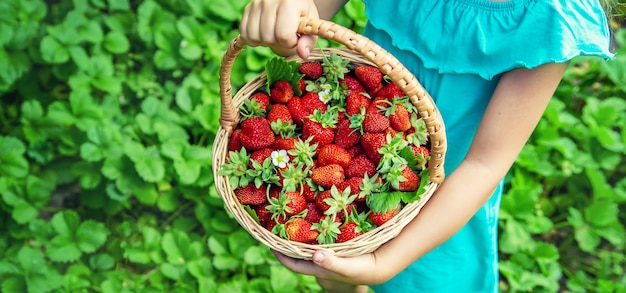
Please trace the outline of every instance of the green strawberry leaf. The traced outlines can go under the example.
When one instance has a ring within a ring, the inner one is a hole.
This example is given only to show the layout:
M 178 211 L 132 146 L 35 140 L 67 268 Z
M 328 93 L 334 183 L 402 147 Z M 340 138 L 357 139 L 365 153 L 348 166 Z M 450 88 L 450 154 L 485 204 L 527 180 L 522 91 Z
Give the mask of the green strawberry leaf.
M 373 195 L 366 198 L 366 202 L 372 211 L 376 213 L 383 213 L 391 210 L 399 205 L 406 192 L 396 191 L 390 191 L 388 192 L 384 192 L 372 194 Z
M 305 76 L 299 72 L 299 63 L 296 61 L 287 61 L 281 57 L 274 57 L 267 62 L 265 67 L 267 78 L 267 83 L 266 92 L 270 93 L 270 88 L 272 84 L 278 81 L 283 80 L 289 81 L 294 90 L 294 95 L 300 95 L 301 93 L 299 90 L 299 80 Z

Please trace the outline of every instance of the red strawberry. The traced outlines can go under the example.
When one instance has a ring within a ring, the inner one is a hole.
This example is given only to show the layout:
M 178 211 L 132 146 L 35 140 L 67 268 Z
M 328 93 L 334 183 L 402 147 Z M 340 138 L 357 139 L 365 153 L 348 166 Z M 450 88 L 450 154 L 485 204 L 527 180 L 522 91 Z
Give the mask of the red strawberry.
M 311 172 L 311 179 L 317 184 L 325 188 L 329 188 L 340 183 L 344 181 L 344 168 L 337 164 L 330 164 L 328 165 L 318 167 Z
M 308 202 L 310 202 L 314 201 L 317 194 L 317 192 L 316 191 L 312 189 L 310 185 L 305 183 L 303 186 L 302 193 L 305 198 Z
M 317 79 L 323 75 L 323 67 L 320 62 L 310 61 L 309 62 L 305 62 L 301 63 L 299 68 L 299 72 L 303 74 L 308 78 L 312 80 L 316 80 Z
M 384 116 L 381 112 L 377 111 L 371 111 L 365 115 L 362 125 L 364 132 L 373 133 L 385 133 L 390 126 L 390 122 L 388 118 Z
M 348 94 L 349 93 L 353 92 L 360 93 L 365 92 L 365 90 L 363 86 L 357 79 L 352 76 L 345 76 L 344 79 L 340 80 L 339 83 L 343 88 L 344 86 Z
M 302 126 L 305 120 L 307 120 L 308 115 L 306 109 L 303 107 L 301 98 L 299 97 L 293 97 L 287 104 L 288 109 L 291 114 L 294 121 L 297 125 Z
M 260 224 L 264 227 L 266 227 L 271 218 L 271 212 L 266 208 L 269 204 L 265 203 L 255 207 L 255 211 Z
M 346 99 L 346 104 L 345 108 L 346 110 L 346 114 L 350 116 L 361 113 L 361 108 L 367 109 L 372 101 L 370 98 L 362 93 L 355 92 L 351 92 Z
M 418 188 L 420 183 L 420 179 L 418 175 L 410 168 L 409 167 L 405 167 L 402 171 L 402 176 L 407 179 L 404 181 L 399 182 L 397 190 L 400 191 L 414 191 Z M 394 188 L 393 185 L 392 183 L 392 188 Z
M 285 216 L 281 215 L 277 215 L 276 217 L 270 217 L 265 226 L 267 230 L 273 232 L 274 227 L 278 224 L 285 224 L 289 218 Z
M 390 121 L 376 105 L 383 103 L 372 103 L 367 109 L 362 125 L 364 132 L 376 133 L 380 133 L 385 132 L 390 126 Z
M 405 106 L 401 104 L 395 104 L 395 111 L 389 117 L 391 127 L 396 130 L 400 132 L 404 132 L 412 128 L 410 114 L 407 110 Z
M 362 177 L 354 177 L 346 180 L 337 185 L 337 189 L 341 191 L 345 190 L 346 188 L 350 187 L 350 195 L 354 195 L 356 194 L 358 195 L 361 191 L 360 185 L 364 182 Z M 365 198 L 364 197 L 359 199 L 358 196 L 356 200 L 365 200 Z
M 415 156 L 419 156 L 420 155 L 424 158 L 428 158 L 430 155 L 430 151 L 427 147 L 422 145 L 418 146 L 412 145 L 414 146 L 411 146 L 414 152 Z
M 324 128 L 321 123 L 309 120 L 306 120 L 303 125 L 302 130 L 302 139 L 306 140 L 312 137 L 311 143 L 317 143 L 319 148 L 323 146 L 331 143 L 334 139 L 334 130 L 331 128 Z
M 265 203 L 267 200 L 266 193 L 265 195 L 266 185 L 262 184 L 258 189 L 253 182 L 252 182 L 247 185 L 243 187 L 240 187 L 234 190 L 234 192 L 238 200 L 241 204 L 252 205 L 259 205 Z
M 274 143 L 271 147 L 272 149 L 277 150 L 287 150 L 287 151 L 296 149 L 295 144 L 295 142 L 299 139 L 297 138 L 287 138 L 277 137 Z
M 289 216 L 295 215 L 301 212 L 306 208 L 306 204 L 307 202 L 305 197 L 299 192 L 294 192 L 296 191 L 292 192 L 285 192 L 285 197 L 290 200 L 287 204 L 287 208 L 288 207 L 290 211 L 286 211 L 286 215 Z
M 306 90 L 306 84 L 304 79 L 299 79 L 301 80 L 298 80 L 299 89 L 300 93 L 304 93 Z
M 275 141 L 275 137 L 274 133 L 271 128 L 269 121 L 263 117 L 253 117 L 245 120 L 241 122 L 240 127 L 242 131 L 240 137 L 241 142 L 243 146 L 247 149 L 251 151 L 258 150 L 267 147 L 271 146 Z
M 354 73 L 363 86 L 367 90 L 372 90 L 378 88 L 382 84 L 383 78 L 382 72 L 376 67 L 367 65 L 361 65 L 354 68 Z
M 364 152 L 371 161 L 377 166 L 383 156 L 379 152 L 379 150 L 383 145 L 387 143 L 386 137 L 386 133 L 366 133 L 362 135 L 360 140 L 360 144 Z
M 241 129 L 237 129 L 235 130 L 234 130 L 228 143 L 228 151 L 239 151 L 244 146 L 241 144 L 240 137 L 242 131 Z
M 310 222 L 311 223 L 316 223 L 320 221 L 321 217 L 323 214 L 317 207 L 315 202 L 308 202 L 306 206 L 307 213 L 304 219 Z
M 360 155 L 364 154 L 364 152 L 361 146 L 358 143 L 352 147 L 348 149 L 348 151 L 350 154 L 352 158 L 354 158 Z M 360 139 L 360 134 L 359 136 L 359 141 Z
M 318 152 L 317 157 L 318 155 L 318 163 L 322 166 L 333 164 L 337 164 L 344 168 L 346 168 L 350 163 L 351 159 L 350 155 L 347 150 L 335 144 L 329 144 L 321 147 Z
M 308 243 L 314 241 L 318 237 L 319 233 L 318 231 L 312 229 L 312 224 L 304 219 L 300 218 L 293 218 L 285 224 L 285 229 L 288 236 L 289 240 L 299 242 Z
M 291 85 L 287 80 L 281 80 L 276 82 L 271 86 L 270 91 L 270 100 L 274 103 L 288 103 L 290 99 L 294 96 L 294 91 Z
M 387 84 L 376 94 L 379 96 L 389 101 L 393 101 L 396 97 L 402 97 L 406 96 L 404 93 L 395 83 L 392 82 Z
M 257 102 L 261 105 L 261 109 L 264 110 L 266 110 L 270 103 L 270 98 L 268 94 L 264 92 L 257 92 L 250 96 L 250 100 L 253 100 Z
M 362 178 L 366 173 L 369 177 L 373 177 L 376 172 L 376 165 L 365 155 L 360 155 L 352 159 L 351 163 L 345 170 L 345 174 L 346 178 L 351 178 L 355 177 Z
M 360 134 L 358 130 L 354 128 L 350 127 L 351 123 L 349 120 L 343 120 L 338 122 L 335 131 L 335 136 L 334 143 L 339 146 L 345 149 L 349 149 L 357 144 L 360 138 Z
M 315 198 L 315 203 L 318 209 L 323 213 L 328 210 L 330 206 L 325 200 L 325 199 L 332 198 L 331 190 L 327 190 L 320 192 Z
M 269 110 L 268 114 L 267 115 L 267 119 L 271 122 L 276 122 L 279 120 L 283 121 L 281 122 L 286 122 L 293 123 L 293 119 L 291 114 L 286 104 L 273 104 Z
M 259 162 L 261 165 L 268 158 L 270 157 L 272 152 L 273 152 L 273 149 L 268 147 L 269 148 L 264 148 L 253 152 L 250 156 L 250 161 L 249 165 L 251 169 L 253 167 L 252 162 L 253 160 Z
M 384 212 L 373 212 L 369 214 L 369 217 L 373 224 L 377 225 L 375 226 L 380 226 L 387 222 L 399 213 L 400 209 L 398 207 L 394 207 L 394 208 L 388 211 Z
M 325 113 L 327 109 L 327 105 L 323 102 L 321 101 L 319 96 L 318 93 L 312 92 L 306 92 L 302 97 L 302 105 L 306 112 L 306 116 L 312 115 L 314 111 L 318 109 L 323 113 Z
M 358 224 L 352 221 L 349 221 L 340 228 L 340 233 L 338 234 L 336 242 L 338 243 L 342 243 L 348 241 L 357 237 L 363 234 L 363 232 L 358 226 Z

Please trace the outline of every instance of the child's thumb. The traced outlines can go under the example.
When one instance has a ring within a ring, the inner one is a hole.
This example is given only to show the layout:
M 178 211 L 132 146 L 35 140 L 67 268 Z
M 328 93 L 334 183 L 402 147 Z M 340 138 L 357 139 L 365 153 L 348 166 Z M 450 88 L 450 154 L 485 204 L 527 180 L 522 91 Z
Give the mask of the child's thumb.
M 315 252 L 312 257 L 312 261 L 319 266 L 327 270 L 339 273 L 345 265 L 345 259 L 336 256 L 330 251 L 321 250 Z
M 299 37 L 296 50 L 298 56 L 304 60 L 308 59 L 312 50 L 312 48 L 315 48 L 317 37 L 313 35 L 303 35 Z

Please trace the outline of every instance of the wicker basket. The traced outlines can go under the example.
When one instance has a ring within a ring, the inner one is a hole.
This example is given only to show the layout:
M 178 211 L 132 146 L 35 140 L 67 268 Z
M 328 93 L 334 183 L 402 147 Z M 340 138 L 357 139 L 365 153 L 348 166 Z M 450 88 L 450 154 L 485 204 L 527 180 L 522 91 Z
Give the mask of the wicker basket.
M 323 20 L 302 18 L 299 24 L 298 33 L 314 35 L 338 42 L 347 48 L 325 48 L 323 54 L 335 53 L 349 60 L 353 64 L 366 64 L 376 66 L 403 90 L 424 120 L 429 134 L 431 157 L 428 166 L 430 173 L 430 181 L 426 187 L 426 191 L 420 200 L 407 205 L 391 220 L 379 227 L 347 242 L 323 245 L 314 245 L 286 240 L 274 235 L 255 221 L 238 201 L 226 177 L 217 174 L 226 161 L 227 147 L 230 135 L 240 120 L 238 109 L 241 103 L 266 83 L 265 73 L 244 85 L 233 98 L 230 80 L 230 74 L 235 58 L 245 46 L 242 40 L 238 37 L 233 40 L 223 58 L 220 73 L 221 107 L 220 127 L 215 139 L 213 149 L 213 169 L 217 191 L 224 201 L 227 209 L 244 229 L 259 241 L 273 249 L 294 258 L 309 259 L 316 250 L 322 249 L 331 250 L 338 256 L 355 256 L 372 252 L 395 236 L 416 216 L 444 178 L 443 163 L 446 147 L 444 124 L 432 99 L 412 74 L 393 56 L 367 38 L 337 24 Z M 322 52 L 314 49 L 309 60 L 318 60 L 322 58 Z

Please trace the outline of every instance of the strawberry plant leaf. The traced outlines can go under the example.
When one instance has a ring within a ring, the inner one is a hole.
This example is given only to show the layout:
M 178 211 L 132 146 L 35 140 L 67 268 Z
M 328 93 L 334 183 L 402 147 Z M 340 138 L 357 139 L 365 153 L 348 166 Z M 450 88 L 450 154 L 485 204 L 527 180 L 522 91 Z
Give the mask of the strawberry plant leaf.
M 106 240 L 109 233 L 108 229 L 101 223 L 91 220 L 87 220 L 82 222 L 76 231 L 76 241 L 78 242 L 78 246 L 83 252 L 90 253 L 94 252 L 104 244 Z
M 27 160 L 22 156 L 25 152 L 25 147 L 21 140 L 10 136 L 6 137 L 4 136 L 0 136 L 0 163 L 0 177 L 6 176 L 19 178 L 27 175 L 29 165 Z
M 289 82 L 294 90 L 294 94 L 298 95 L 299 84 L 298 82 L 304 75 L 298 72 L 299 64 L 297 61 L 287 61 L 281 57 L 275 57 L 267 61 L 266 66 L 267 83 L 266 88 L 266 92 L 269 93 L 271 85 L 280 80 L 285 80 Z
M 391 210 L 396 207 L 400 204 L 405 193 L 400 191 L 389 191 L 387 192 L 375 193 L 370 196 L 366 198 L 366 202 L 372 211 L 378 213 L 384 213 Z

